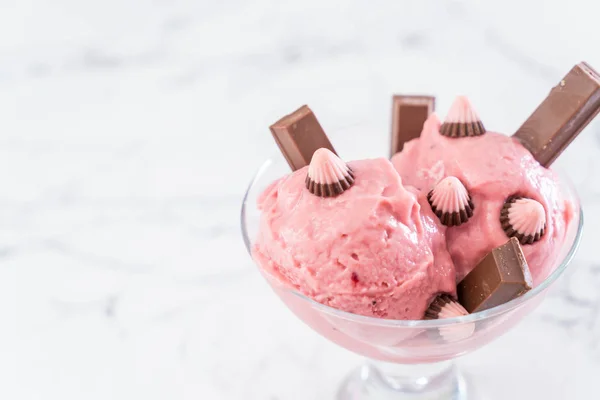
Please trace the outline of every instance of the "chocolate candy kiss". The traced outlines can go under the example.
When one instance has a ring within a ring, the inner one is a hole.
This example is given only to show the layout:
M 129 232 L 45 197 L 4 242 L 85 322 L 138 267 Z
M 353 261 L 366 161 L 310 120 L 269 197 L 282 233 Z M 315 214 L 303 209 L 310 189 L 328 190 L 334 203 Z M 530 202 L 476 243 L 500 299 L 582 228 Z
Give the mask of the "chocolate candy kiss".
M 440 133 L 445 136 L 453 138 L 476 136 L 483 135 L 486 131 L 478 115 L 468 100 L 465 96 L 458 96 L 455 100 L 450 109 L 440 129 Z
M 434 212 L 445 226 L 457 226 L 466 222 L 473 214 L 474 205 L 467 190 L 458 178 L 453 176 L 449 176 L 440 181 L 429 193 L 427 198 Z
M 351 169 L 338 157 L 331 151 L 325 148 L 320 148 L 314 152 L 311 162 L 308 168 L 308 172 L 305 180 L 307 189 L 312 193 L 321 197 L 334 197 L 339 195 L 351 187 L 354 182 L 354 175 Z
M 460 303 L 459 303 L 448 294 L 443 293 L 437 296 L 432 302 L 429 307 L 425 312 L 424 319 L 439 319 L 456 317 L 461 316 L 469 314 Z
M 457 317 L 467 315 L 469 314 L 462 305 L 449 295 L 444 293 L 439 295 L 434 299 L 425 313 L 424 319 L 428 320 L 435 319 L 441 319 Z M 459 324 L 440 327 L 438 331 L 440 336 L 444 338 L 445 341 L 452 342 L 467 338 L 471 336 L 475 329 L 474 323 L 462 323 L 464 324 Z
M 502 226 L 508 237 L 516 237 L 521 244 L 531 244 L 539 240 L 544 235 L 546 223 L 546 219 L 545 210 L 542 204 L 535 200 L 528 198 L 516 196 L 511 196 L 505 203 L 501 210 L 500 219 Z

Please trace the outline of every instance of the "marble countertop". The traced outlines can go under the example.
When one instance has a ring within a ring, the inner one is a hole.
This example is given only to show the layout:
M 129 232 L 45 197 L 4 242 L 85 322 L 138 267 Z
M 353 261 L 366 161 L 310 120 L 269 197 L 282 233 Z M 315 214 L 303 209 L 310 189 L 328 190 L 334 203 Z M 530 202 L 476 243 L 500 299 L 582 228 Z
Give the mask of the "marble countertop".
M 421 1 L 307 1 L 109 0 L 100 2 L 67 0 L 0 0 L 0 312 L 5 326 L 0 332 L 0 399 L 192 399 L 301 400 L 333 398 L 338 382 L 360 358 L 326 341 L 297 320 L 271 292 L 254 267 L 242 244 L 238 216 L 244 188 L 260 162 L 277 151 L 266 126 L 302 103 L 310 103 L 326 129 L 337 130 L 358 124 L 386 144 L 392 92 L 432 93 L 438 96 L 438 110 L 446 110 L 455 94 L 469 94 L 489 128 L 512 133 L 571 66 L 583 59 L 600 68 L 595 13 L 577 14 L 588 5 L 584 0 L 533 2 Z M 600 361 L 600 259 L 595 252 L 600 231 L 600 123 L 592 123 L 557 162 L 579 189 L 586 216 L 586 231 L 570 275 L 563 277 L 541 307 L 512 331 L 490 345 L 458 360 L 468 376 L 486 391 L 477 399 L 589 399 L 595 397 Z

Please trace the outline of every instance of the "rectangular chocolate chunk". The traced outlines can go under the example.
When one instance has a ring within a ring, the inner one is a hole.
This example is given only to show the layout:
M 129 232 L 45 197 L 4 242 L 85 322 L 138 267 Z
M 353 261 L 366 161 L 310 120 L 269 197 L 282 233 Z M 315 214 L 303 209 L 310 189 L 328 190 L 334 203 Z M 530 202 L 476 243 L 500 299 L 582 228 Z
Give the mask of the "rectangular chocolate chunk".
M 392 118 L 391 149 L 391 156 L 403 149 L 404 143 L 419 137 L 423 128 L 423 124 L 435 108 L 435 98 L 431 96 L 401 95 L 393 95 Z
M 582 62 L 574 67 L 559 83 L 517 131 L 513 136 L 527 148 L 541 165 L 549 167 L 552 163 L 600 111 L 600 75 L 586 63 Z
M 307 105 L 304 105 L 289 115 L 285 116 L 269 127 L 274 138 L 287 161 L 293 171 L 301 168 L 309 164 L 313 154 L 318 148 L 326 148 L 337 154 L 314 114 Z
M 532 278 L 520 244 L 517 238 L 513 237 L 506 243 L 494 249 L 480 261 L 478 265 L 457 285 L 458 300 L 469 313 L 481 311 L 503 304 L 523 294 L 532 288 Z

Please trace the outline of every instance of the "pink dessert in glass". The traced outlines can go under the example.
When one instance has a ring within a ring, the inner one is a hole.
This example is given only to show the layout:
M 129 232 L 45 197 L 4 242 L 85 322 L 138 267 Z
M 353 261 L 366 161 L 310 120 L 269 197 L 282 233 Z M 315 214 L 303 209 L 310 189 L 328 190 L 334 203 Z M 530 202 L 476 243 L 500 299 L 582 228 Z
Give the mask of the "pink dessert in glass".
M 405 102 L 409 111 L 424 105 L 426 110 L 420 124 L 395 124 L 411 128 L 404 142 L 393 141 L 393 148 L 403 149 L 389 160 L 377 159 L 344 162 L 332 151 L 318 148 L 330 144 L 307 106 L 280 120 L 273 133 L 293 172 L 278 159 L 265 163 L 247 191 L 242 208 L 242 227 L 245 244 L 274 291 L 297 316 L 326 338 L 370 360 L 347 378 L 338 392 L 338 399 L 467 399 L 465 381 L 450 360 L 482 346 L 509 330 L 542 301 L 548 289 L 569 266 L 581 237 L 583 217 L 575 191 L 566 180 L 547 168 L 600 110 L 600 76 L 584 62 L 575 66 L 512 137 L 487 131 L 467 99 L 458 96 L 442 125 L 434 114 L 425 119 L 433 107 L 413 101 Z M 358 147 L 370 137 L 344 134 L 343 138 Z M 515 284 L 522 288 L 501 301 L 503 289 Z M 322 135 L 310 144 L 300 142 L 309 135 Z M 423 125 L 421 135 L 412 128 Z M 461 293 L 470 293 L 470 299 L 461 298 Z M 517 271 L 517 279 L 506 272 Z
M 456 294 L 455 270 L 446 247 L 445 228 L 433 213 L 424 195 L 411 186 L 405 187 L 390 161 L 383 158 L 350 162 L 349 166 L 354 172 L 356 178 L 353 186 L 337 197 L 320 197 L 310 193 L 304 185 L 308 167 L 304 167 L 281 179 L 265 191 L 259 200 L 259 207 L 262 213 L 260 227 L 253 251 L 254 257 L 266 272 L 314 300 L 335 308 L 362 315 L 393 319 L 421 319 L 432 300 L 439 293 Z M 326 152 L 328 157 L 337 157 L 327 149 L 319 149 L 315 155 Z
M 405 143 L 403 151 L 393 156 L 392 162 L 405 184 L 412 185 L 424 191 L 428 191 L 445 176 L 455 176 L 467 187 L 474 203 L 473 217 L 464 225 L 449 228 L 447 232 L 447 244 L 456 268 L 458 280 L 462 279 L 490 250 L 506 242 L 507 236 L 499 220 L 501 210 L 508 196 L 517 195 L 533 199 L 541 203 L 545 211 L 546 228 L 543 236 L 535 243 L 524 245 L 523 249 L 535 284 L 543 281 L 551 271 L 551 260 L 555 259 L 565 239 L 565 228 L 573 216 L 573 205 L 561 192 L 558 178 L 554 172 L 541 166 L 519 142 L 508 136 L 488 131 L 484 135 L 462 138 L 451 138 L 440 134 L 441 122 L 433 113 L 426 122 L 421 137 Z M 444 122 L 467 118 L 478 118 L 466 98 L 458 97 Z

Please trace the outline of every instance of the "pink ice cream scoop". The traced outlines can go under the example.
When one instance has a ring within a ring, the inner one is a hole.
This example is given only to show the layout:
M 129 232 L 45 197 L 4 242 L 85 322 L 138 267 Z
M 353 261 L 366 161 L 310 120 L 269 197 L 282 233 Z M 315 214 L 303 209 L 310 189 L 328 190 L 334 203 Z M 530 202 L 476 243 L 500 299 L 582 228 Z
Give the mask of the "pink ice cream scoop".
M 432 300 L 440 293 L 456 294 L 455 270 L 446 246 L 445 228 L 431 209 L 425 193 L 404 185 L 390 162 L 385 159 L 355 161 L 345 164 L 329 150 L 319 149 L 314 155 L 310 166 L 302 168 L 272 184 L 262 195 L 259 201 L 261 212 L 260 228 L 252 253 L 263 271 L 318 302 L 352 313 L 391 319 L 422 319 Z
M 434 114 L 425 123 L 421 137 L 405 144 L 403 151 L 393 156 L 392 162 L 405 184 L 414 186 L 424 192 L 428 192 L 431 206 L 441 218 L 443 214 L 438 208 L 452 208 L 454 203 L 444 200 L 447 177 L 452 177 L 465 187 L 468 196 L 461 192 L 460 203 L 472 202 L 471 216 L 456 217 L 459 223 L 450 223 L 446 232 L 448 249 L 456 268 L 457 279 L 462 279 L 492 249 L 506 242 L 509 236 L 517 236 L 520 240 L 533 277 L 535 285 L 545 279 L 554 267 L 558 252 L 565 238 L 566 226 L 570 221 L 573 205 L 562 197 L 558 178 L 552 171 L 542 167 L 524 147 L 511 137 L 485 130 L 477 114 L 465 97 L 458 97 L 442 125 Z M 451 212 L 445 216 L 449 221 L 453 221 Z

